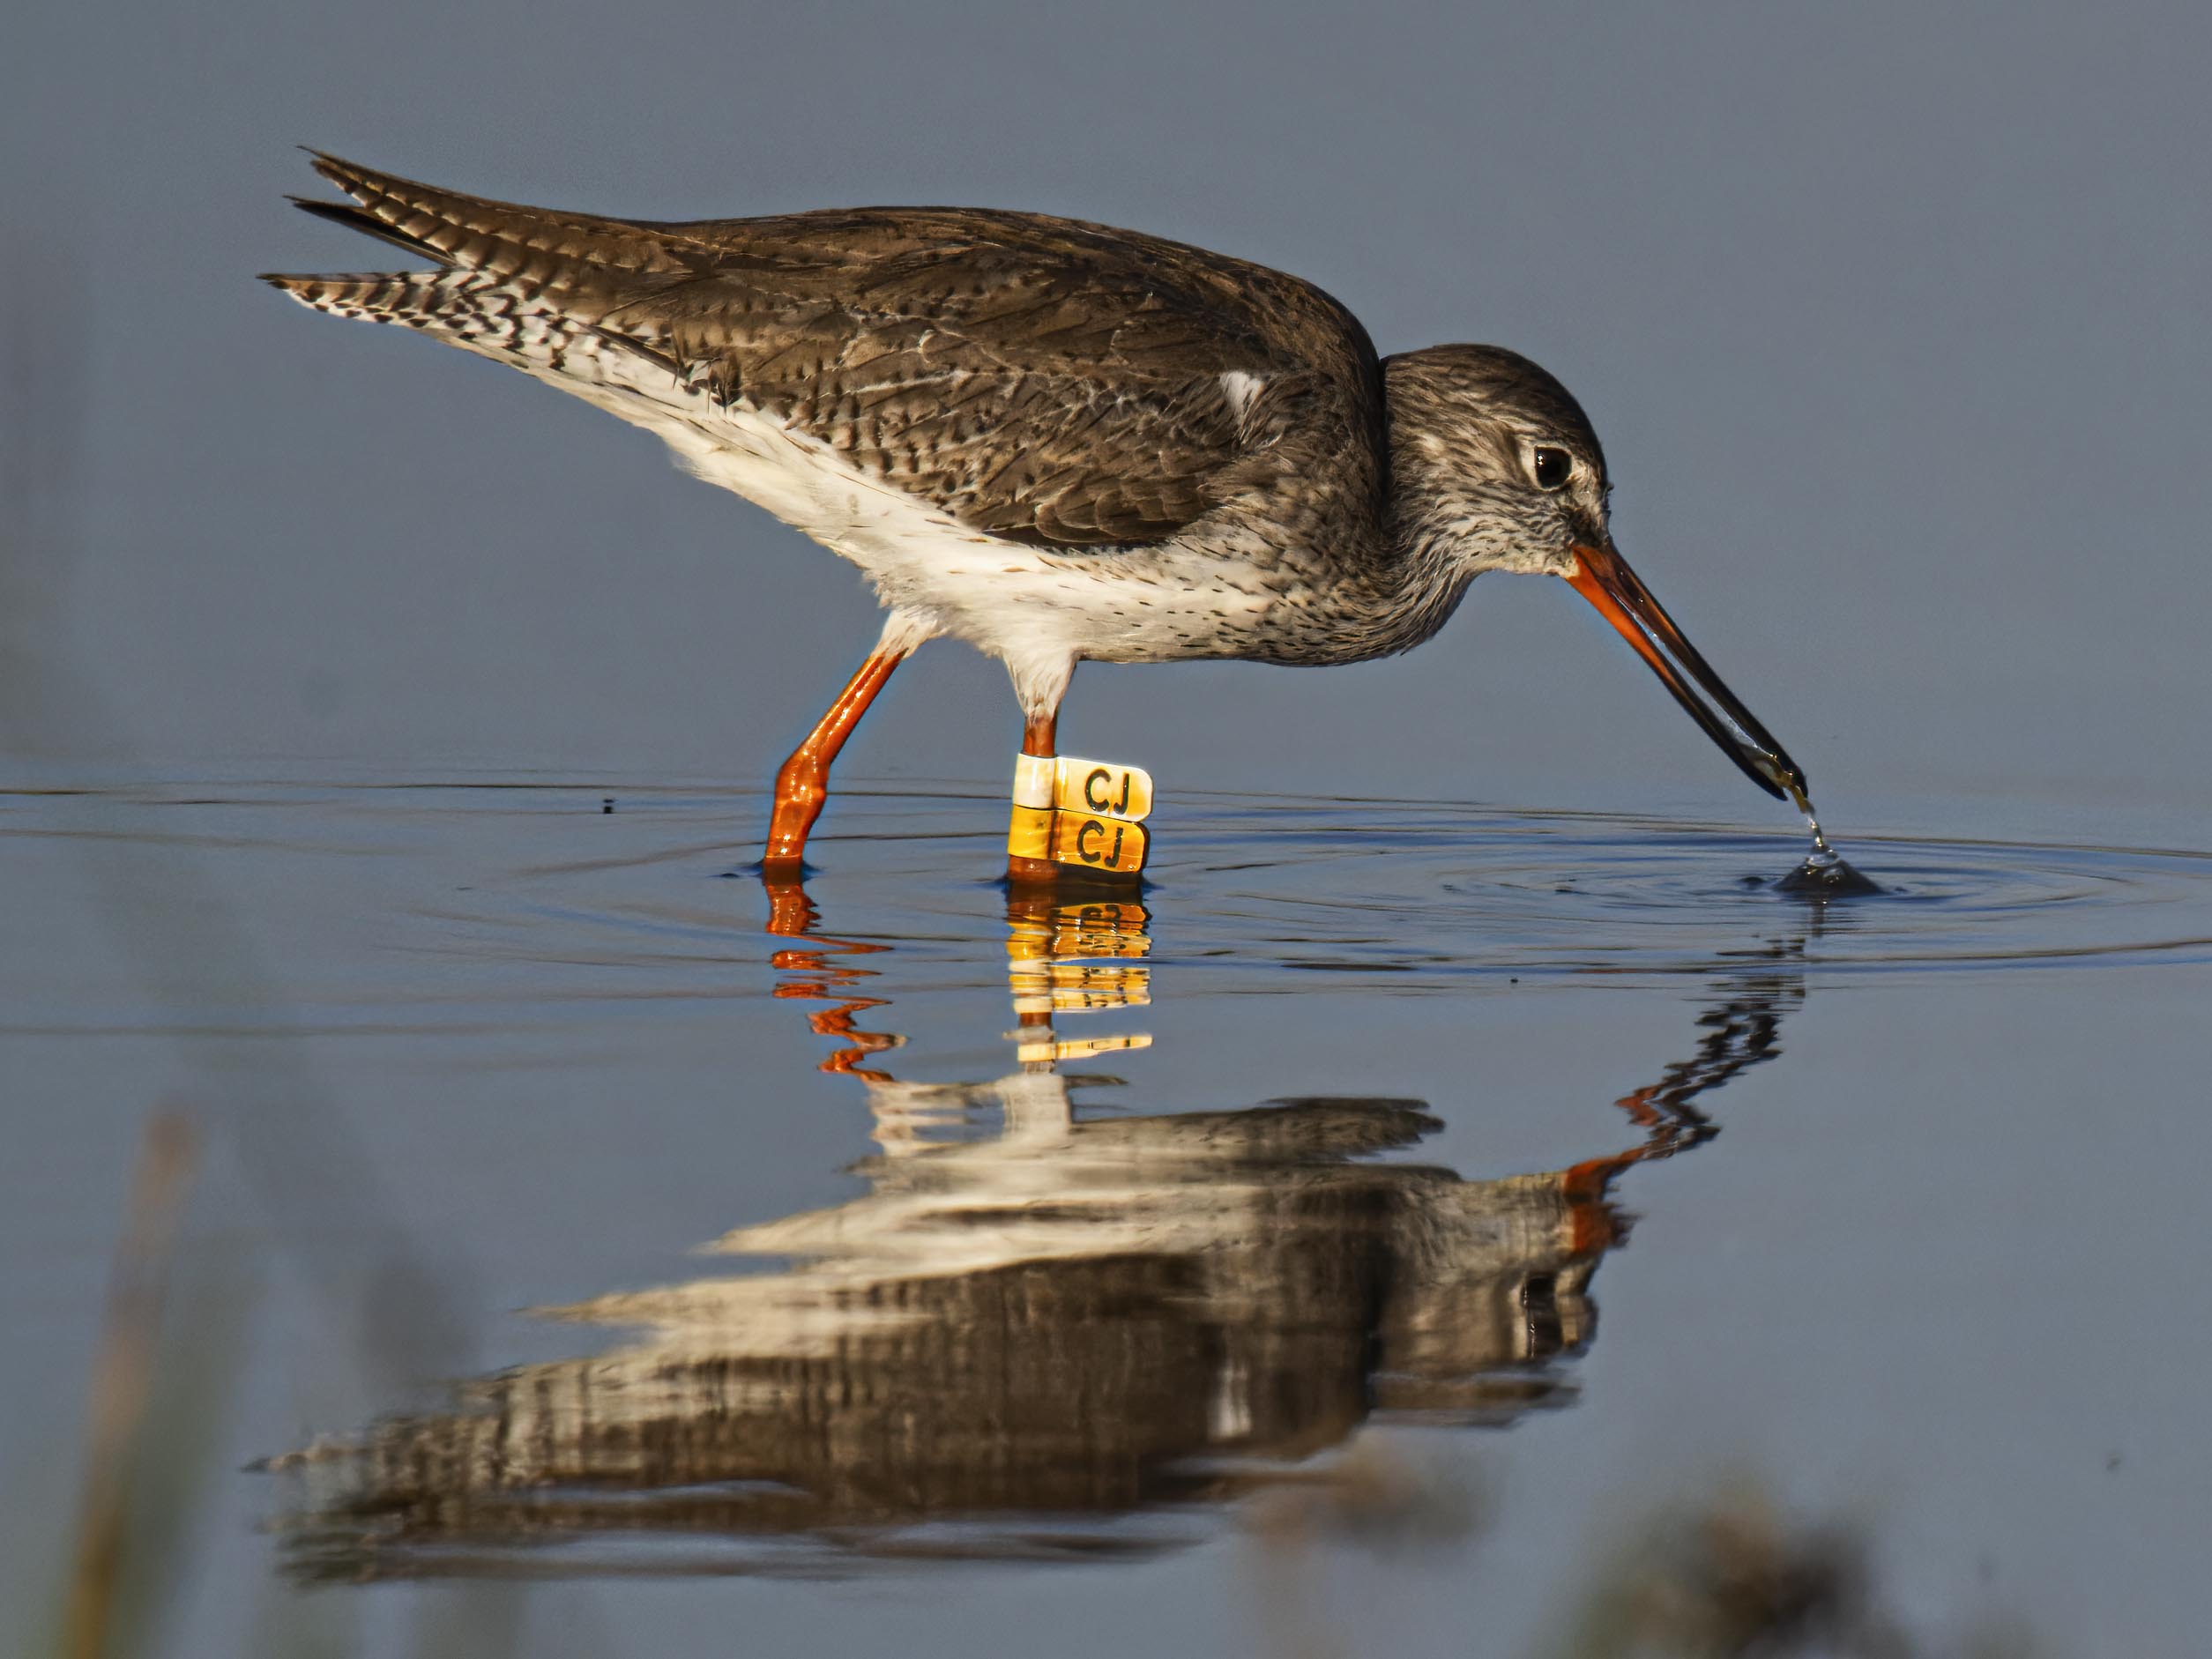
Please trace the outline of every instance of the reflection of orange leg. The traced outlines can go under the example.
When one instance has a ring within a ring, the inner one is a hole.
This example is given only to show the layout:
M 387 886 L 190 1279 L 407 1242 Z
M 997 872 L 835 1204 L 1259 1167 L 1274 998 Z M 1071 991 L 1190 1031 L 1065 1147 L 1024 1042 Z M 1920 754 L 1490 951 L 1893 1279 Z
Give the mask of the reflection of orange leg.
M 785 949 L 774 952 L 771 964 L 779 972 L 808 976 L 786 979 L 774 988 L 775 997 L 834 1002 L 836 1007 L 808 1015 L 808 1026 L 816 1034 L 848 1039 L 852 1045 L 831 1055 L 818 1068 L 827 1072 L 848 1072 L 875 1082 L 890 1082 L 889 1073 L 864 1068 L 860 1062 L 868 1056 L 902 1045 L 905 1038 L 897 1034 L 862 1031 L 854 1025 L 858 1015 L 889 1005 L 887 1000 L 851 993 L 859 981 L 876 977 L 875 971 L 830 961 L 830 956 L 887 952 L 891 947 L 871 942 L 812 936 L 813 949 Z M 795 883 L 781 888 L 771 885 L 771 896 L 780 892 L 793 896 L 804 912 L 796 927 L 779 930 L 804 935 L 816 919 L 811 905 Z M 768 931 L 779 931 L 772 916 Z
M 1634 1091 L 1614 1104 L 1626 1112 L 1634 1124 L 1649 1131 L 1657 1131 L 1665 1120 L 1654 1103 L 1654 1097 L 1658 1092 L 1659 1085 L 1650 1085 Z
M 830 765 L 856 725 L 907 651 L 879 647 L 868 657 L 814 729 L 782 765 L 776 780 L 774 806 L 761 870 L 764 880 L 778 883 L 794 882 L 800 873 L 807 836 L 823 807 Z
M 1607 1198 L 1614 1178 L 1638 1163 L 1671 1157 L 1715 1133 L 1685 1105 L 1677 1102 L 1672 1111 L 1661 1110 L 1660 1085 L 1650 1085 L 1615 1102 L 1646 1135 L 1644 1143 L 1613 1156 L 1582 1161 L 1560 1173 L 1560 1190 L 1570 1210 L 1571 1249 L 1578 1256 L 1611 1246 L 1621 1235 L 1621 1224 Z
M 1056 754 L 1056 709 L 1042 714 L 1030 716 L 1025 719 L 1022 753 L 1031 756 L 1051 757 Z M 1033 883 L 1054 880 L 1058 867 L 1050 860 L 1009 854 L 1006 879 L 1014 883 Z
M 1619 1234 L 1618 1219 L 1607 1198 L 1611 1183 L 1620 1172 L 1642 1158 L 1642 1149 L 1623 1155 L 1583 1161 L 1560 1173 L 1560 1193 L 1568 1208 L 1570 1253 L 1578 1259 L 1610 1247 Z
M 779 880 L 763 869 L 763 886 L 770 902 L 770 916 L 763 931 L 778 936 L 801 937 L 808 935 L 818 920 L 818 913 L 798 880 Z
M 868 1068 L 862 1063 L 867 1058 L 903 1045 L 905 1039 L 898 1034 L 861 1031 L 854 1025 L 857 1015 L 869 1009 L 889 1006 L 885 999 L 860 997 L 808 1015 L 809 1029 L 818 1035 L 850 1038 L 852 1045 L 836 1052 L 818 1064 L 818 1071 L 854 1075 L 869 1082 L 885 1082 L 893 1081 L 890 1073 Z

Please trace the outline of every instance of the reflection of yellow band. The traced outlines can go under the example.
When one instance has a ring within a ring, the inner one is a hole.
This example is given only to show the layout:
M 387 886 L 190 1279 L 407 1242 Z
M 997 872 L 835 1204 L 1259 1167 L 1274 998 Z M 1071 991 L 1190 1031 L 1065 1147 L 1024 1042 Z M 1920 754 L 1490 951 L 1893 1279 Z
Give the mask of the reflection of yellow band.
M 1134 900 L 1089 900 L 1032 906 L 1009 919 L 1006 950 L 1017 973 L 1024 964 L 1053 960 L 1091 958 L 1141 958 L 1149 955 L 1152 942 L 1144 930 L 1150 916 L 1143 904 Z
M 1072 1012 L 1149 1005 L 1149 969 L 1143 965 L 1057 961 L 1016 965 L 1009 972 L 1009 988 L 1017 1013 Z
M 1127 1036 L 1091 1038 L 1020 1044 L 1017 1051 L 1017 1060 L 1023 1064 L 1046 1063 L 1087 1057 L 1106 1052 L 1151 1047 L 1152 1039 L 1149 1034 L 1131 1034 Z

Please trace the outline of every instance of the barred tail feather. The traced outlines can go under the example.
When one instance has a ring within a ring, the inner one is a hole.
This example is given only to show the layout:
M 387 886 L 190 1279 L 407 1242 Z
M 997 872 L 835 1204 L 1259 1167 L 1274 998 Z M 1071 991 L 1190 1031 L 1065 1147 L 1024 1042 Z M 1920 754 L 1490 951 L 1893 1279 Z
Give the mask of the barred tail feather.
M 266 273 L 262 279 L 311 309 L 344 317 L 406 326 L 525 369 L 556 374 L 573 368 L 571 356 L 596 357 L 602 342 L 587 318 L 556 306 L 542 294 L 518 293 L 503 278 L 487 272 L 449 269 L 418 272 L 334 275 Z
M 384 323 L 408 322 L 421 328 L 440 318 L 448 303 L 451 272 L 445 271 L 391 273 L 324 274 L 263 273 L 260 279 L 311 309 L 338 316 Z
M 438 248 L 382 220 L 363 207 L 353 202 L 338 203 L 295 196 L 287 197 L 295 206 L 312 216 L 379 239 L 444 266 L 456 263 Z
M 377 172 L 312 151 L 315 170 L 355 200 L 357 206 L 300 202 L 306 210 L 421 252 L 446 264 L 496 273 L 527 286 L 563 286 L 577 279 L 689 275 L 696 268 L 681 257 L 684 239 L 661 227 L 650 229 L 618 220 L 488 200 Z
M 293 197 L 296 205 L 317 217 L 378 238 L 431 263 L 436 268 L 411 272 L 331 275 L 268 274 L 264 279 L 312 309 L 346 317 L 404 325 L 533 371 L 562 373 L 575 358 L 595 360 L 610 338 L 600 327 L 626 298 L 690 275 L 682 238 L 619 221 L 504 204 L 429 187 L 313 152 L 315 169 L 354 199 L 341 203 Z M 619 341 L 652 357 L 652 340 Z

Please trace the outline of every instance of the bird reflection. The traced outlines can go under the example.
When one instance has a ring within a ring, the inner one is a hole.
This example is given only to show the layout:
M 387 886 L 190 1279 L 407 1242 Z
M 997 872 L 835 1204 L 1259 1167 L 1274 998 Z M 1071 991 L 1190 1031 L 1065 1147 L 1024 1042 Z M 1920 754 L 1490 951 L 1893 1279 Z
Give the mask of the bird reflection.
M 1188 1540 L 1223 1501 L 1279 1481 L 1371 1420 L 1497 1425 L 1570 1398 L 1569 1362 L 1594 1336 L 1591 1275 L 1627 1229 L 1608 1194 L 1624 1169 L 1693 1148 L 1717 1132 L 1696 1102 L 1776 1053 L 1779 1020 L 1804 995 L 1795 942 L 1730 962 L 1694 1052 L 1622 1100 L 1634 1135 L 1571 1167 L 1475 1181 L 1434 1164 L 1376 1159 L 1442 1127 L 1419 1100 L 1311 1097 L 1186 1115 L 1099 1115 L 1076 1104 L 1115 1080 L 1063 1066 L 1150 1041 L 1133 1023 L 1151 1000 L 1149 910 L 1140 902 L 1014 896 L 1006 913 L 1014 1067 L 992 1082 L 933 1085 L 895 1079 L 885 1060 L 905 1039 L 860 1025 L 884 1008 L 885 945 L 829 935 L 796 888 L 771 896 L 780 995 L 808 1002 L 808 1025 L 838 1045 L 822 1065 L 866 1089 L 878 1150 L 854 1168 L 868 1190 L 848 1202 L 732 1231 L 714 1249 L 786 1265 L 600 1298 L 557 1314 L 641 1334 L 592 1357 L 518 1367 L 468 1384 L 452 1410 L 384 1420 L 359 1440 L 279 1459 L 306 1483 L 286 1529 L 287 1564 L 303 1576 L 347 1579 L 516 1572 L 837 1572 L 897 1560 L 1113 1559 Z

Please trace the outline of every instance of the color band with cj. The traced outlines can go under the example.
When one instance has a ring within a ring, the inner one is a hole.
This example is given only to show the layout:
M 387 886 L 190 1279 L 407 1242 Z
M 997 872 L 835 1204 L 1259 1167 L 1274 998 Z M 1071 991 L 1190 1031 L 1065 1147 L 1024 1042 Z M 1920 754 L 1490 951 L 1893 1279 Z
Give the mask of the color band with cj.
M 1008 844 L 1009 854 L 1108 874 L 1133 874 L 1142 871 L 1149 851 L 1149 837 L 1140 822 L 1153 808 L 1153 788 L 1150 775 L 1142 769 L 1075 758 L 1024 755 L 1017 755 Z

